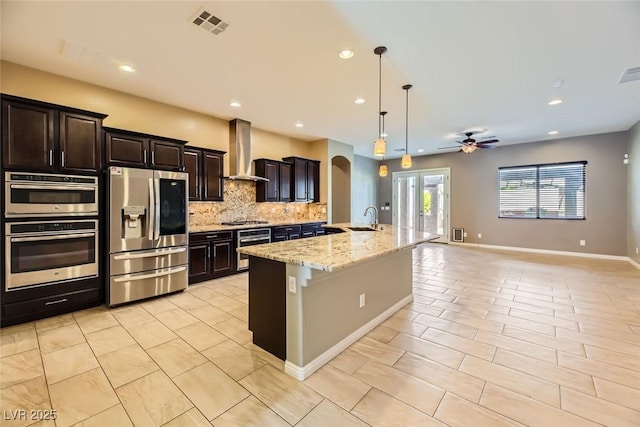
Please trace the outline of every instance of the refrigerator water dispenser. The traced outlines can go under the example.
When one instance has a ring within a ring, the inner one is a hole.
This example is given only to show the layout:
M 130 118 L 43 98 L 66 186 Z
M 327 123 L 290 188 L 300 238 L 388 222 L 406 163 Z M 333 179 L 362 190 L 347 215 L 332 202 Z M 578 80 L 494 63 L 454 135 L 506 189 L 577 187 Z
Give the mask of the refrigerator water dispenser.
M 142 206 L 125 206 L 122 210 L 122 219 L 121 223 L 122 225 L 121 234 L 122 238 L 142 238 L 146 237 L 147 223 L 147 214 L 146 216 L 147 209 Z

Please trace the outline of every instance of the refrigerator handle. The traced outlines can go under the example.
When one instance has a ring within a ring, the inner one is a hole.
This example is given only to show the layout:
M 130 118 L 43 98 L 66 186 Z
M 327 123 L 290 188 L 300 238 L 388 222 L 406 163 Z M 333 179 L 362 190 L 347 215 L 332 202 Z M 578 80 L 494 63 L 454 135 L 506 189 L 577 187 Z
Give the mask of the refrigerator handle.
M 150 177 L 149 182 L 149 187 L 148 191 L 149 195 L 149 208 L 148 225 L 147 236 L 150 241 L 155 241 L 155 210 L 156 212 L 154 189 L 154 179 Z
M 154 190 L 155 200 L 154 202 L 155 206 L 154 229 L 154 238 L 156 241 L 160 239 L 160 179 L 156 178 L 154 181 Z

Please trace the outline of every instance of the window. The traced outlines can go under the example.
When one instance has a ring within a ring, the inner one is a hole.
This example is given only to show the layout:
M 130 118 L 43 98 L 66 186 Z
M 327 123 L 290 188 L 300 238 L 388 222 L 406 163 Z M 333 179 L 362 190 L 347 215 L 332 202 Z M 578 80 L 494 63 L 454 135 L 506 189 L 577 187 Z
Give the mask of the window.
M 499 218 L 574 219 L 585 219 L 585 178 L 587 161 L 579 162 L 499 168 Z

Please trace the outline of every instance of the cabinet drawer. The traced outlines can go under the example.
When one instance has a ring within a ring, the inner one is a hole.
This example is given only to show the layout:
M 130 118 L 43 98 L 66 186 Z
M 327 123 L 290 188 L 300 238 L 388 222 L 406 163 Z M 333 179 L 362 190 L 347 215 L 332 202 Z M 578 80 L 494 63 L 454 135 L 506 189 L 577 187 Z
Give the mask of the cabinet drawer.
M 218 231 L 220 232 L 198 233 L 191 233 L 189 236 L 189 244 L 193 243 L 210 241 L 215 240 L 232 240 L 233 231 Z
M 302 227 L 302 231 L 305 232 L 315 232 L 319 230 L 322 230 L 324 222 L 320 223 L 315 223 L 303 224 Z
M 72 311 L 76 306 L 93 301 L 100 302 L 100 289 L 96 288 L 54 295 L 46 297 L 21 302 L 6 304 L 3 307 L 3 317 L 11 318 L 23 316 L 26 314 L 31 314 L 42 313 L 44 318 L 48 312 L 65 312 Z
M 300 234 L 301 232 L 301 226 L 299 225 L 289 225 L 287 226 L 278 226 L 273 228 L 273 230 L 272 234 Z

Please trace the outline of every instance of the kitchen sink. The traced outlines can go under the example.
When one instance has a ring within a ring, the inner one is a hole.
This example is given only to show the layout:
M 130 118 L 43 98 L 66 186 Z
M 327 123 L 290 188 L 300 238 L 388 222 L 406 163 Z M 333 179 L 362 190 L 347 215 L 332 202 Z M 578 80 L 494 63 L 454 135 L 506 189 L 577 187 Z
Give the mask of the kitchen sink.
M 378 230 L 368 227 L 346 227 L 353 231 L 376 231 Z

